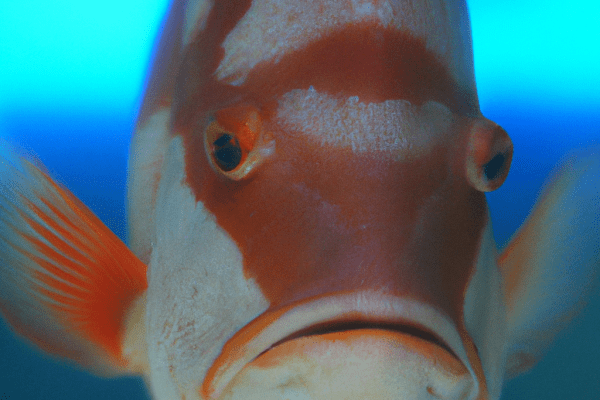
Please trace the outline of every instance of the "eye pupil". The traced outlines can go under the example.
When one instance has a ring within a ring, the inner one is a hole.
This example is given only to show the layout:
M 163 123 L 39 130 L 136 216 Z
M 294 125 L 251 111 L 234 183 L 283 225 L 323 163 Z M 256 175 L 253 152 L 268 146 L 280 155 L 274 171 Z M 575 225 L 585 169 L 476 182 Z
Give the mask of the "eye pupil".
M 233 138 L 231 135 L 227 134 L 221 134 L 218 139 L 214 141 L 213 145 L 216 147 L 222 147 L 224 146 L 232 140 Z
M 504 164 L 505 158 L 504 154 L 499 153 L 494 158 L 493 156 L 492 160 L 487 163 L 484 167 L 484 172 L 488 180 L 494 180 L 500 173 L 502 169 Z
M 231 135 L 227 134 L 222 134 L 218 139 L 213 142 L 214 149 L 213 152 L 215 161 L 219 168 L 226 172 L 233 170 L 240 164 L 242 157 L 242 151 L 237 139 Z

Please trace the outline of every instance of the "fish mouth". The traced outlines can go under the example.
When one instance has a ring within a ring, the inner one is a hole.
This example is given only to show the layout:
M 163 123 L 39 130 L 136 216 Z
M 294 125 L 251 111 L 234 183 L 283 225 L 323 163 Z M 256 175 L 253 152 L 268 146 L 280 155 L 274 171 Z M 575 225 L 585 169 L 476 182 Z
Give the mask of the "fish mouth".
M 363 330 L 375 330 L 393 332 L 411 336 L 438 346 L 447 352 L 457 360 L 460 361 L 460 359 L 445 341 L 436 334 L 420 326 L 407 324 L 400 324 L 382 321 L 380 322 L 364 320 L 338 320 L 336 321 L 318 323 L 293 333 L 285 337 L 273 344 L 255 357 L 254 360 L 278 346 L 290 341 L 305 337 L 317 336 L 334 333 Z
M 462 364 L 475 377 L 475 372 L 471 366 L 461 336 L 452 320 L 446 315 L 434 307 L 425 303 L 378 292 L 361 292 L 355 293 L 328 294 L 317 298 L 307 299 L 278 310 L 265 312 L 238 331 L 226 344 L 206 375 L 201 391 L 204 399 L 217 399 L 227 386 L 244 367 L 275 349 L 302 338 L 340 332 L 359 332 L 363 330 L 389 332 L 414 338 L 434 345 Z

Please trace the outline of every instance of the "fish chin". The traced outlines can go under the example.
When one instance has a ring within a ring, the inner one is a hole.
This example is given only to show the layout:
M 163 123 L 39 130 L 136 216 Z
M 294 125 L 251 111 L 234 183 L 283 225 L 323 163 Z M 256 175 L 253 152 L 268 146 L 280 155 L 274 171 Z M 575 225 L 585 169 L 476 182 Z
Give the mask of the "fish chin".
M 474 390 L 474 383 L 468 369 L 446 349 L 436 343 L 408 333 L 383 329 L 356 329 L 300 337 L 282 342 L 260 355 L 242 369 L 222 392 L 220 399 L 279 399 L 283 398 L 306 399 L 429 399 L 433 398 L 452 399 L 465 399 Z

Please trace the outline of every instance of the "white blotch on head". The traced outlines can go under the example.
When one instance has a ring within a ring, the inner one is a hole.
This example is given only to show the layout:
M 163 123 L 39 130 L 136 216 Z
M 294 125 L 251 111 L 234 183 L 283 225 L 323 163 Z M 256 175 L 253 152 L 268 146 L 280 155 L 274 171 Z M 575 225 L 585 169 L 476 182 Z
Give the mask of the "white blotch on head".
M 419 107 L 405 100 L 389 100 L 379 103 L 362 103 L 358 97 L 340 98 L 317 92 L 312 87 L 307 90 L 293 90 L 282 96 L 277 113 L 277 123 L 291 134 L 305 134 L 324 145 L 350 148 L 356 153 L 373 151 L 392 152 L 400 161 L 419 154 L 449 138 L 454 117 L 448 108 L 439 103 L 431 101 Z
M 411 2 L 387 0 L 348 0 L 342 1 L 310 0 L 299 2 L 295 0 L 254 0 L 249 10 L 228 35 L 222 45 L 225 51 L 222 61 L 216 71 L 217 78 L 234 85 L 241 85 L 252 68 L 261 62 L 268 61 L 278 62 L 285 54 L 295 51 L 320 38 L 345 27 L 362 23 L 394 28 L 412 33 L 416 37 L 425 39 L 426 47 L 442 59 L 448 62 L 452 70 L 454 57 L 460 54 L 455 51 L 463 45 L 458 38 L 461 34 L 457 21 L 452 20 L 456 16 L 449 12 L 444 1 Z

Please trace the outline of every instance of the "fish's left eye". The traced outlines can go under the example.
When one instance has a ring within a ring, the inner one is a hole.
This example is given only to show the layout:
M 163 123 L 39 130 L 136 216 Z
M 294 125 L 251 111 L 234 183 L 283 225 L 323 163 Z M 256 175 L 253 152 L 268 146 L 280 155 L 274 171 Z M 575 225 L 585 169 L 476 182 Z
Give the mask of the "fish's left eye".
M 257 109 L 249 106 L 237 106 L 217 111 L 205 131 L 205 146 L 208 158 L 215 171 L 231 180 L 240 180 L 246 176 L 269 155 L 273 144 L 267 141 L 263 132 L 261 119 Z
M 242 159 L 242 150 L 238 140 L 233 136 L 227 133 L 223 133 L 213 143 L 212 154 L 218 167 L 227 172 L 231 171 L 239 165 Z

